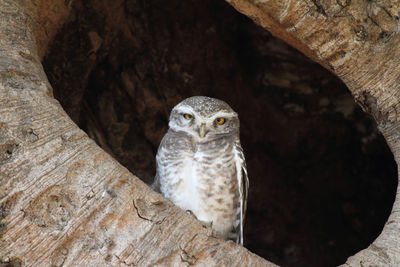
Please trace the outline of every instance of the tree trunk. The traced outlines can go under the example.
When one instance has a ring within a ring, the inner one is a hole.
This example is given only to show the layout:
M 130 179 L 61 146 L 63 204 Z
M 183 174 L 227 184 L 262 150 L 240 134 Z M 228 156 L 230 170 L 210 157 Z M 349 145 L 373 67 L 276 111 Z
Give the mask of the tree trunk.
M 392 151 L 398 165 L 400 158 L 399 124 L 400 100 L 400 36 L 399 32 L 400 18 L 400 3 L 396 1 L 314 1 L 284 1 L 226 0 L 239 11 L 253 19 L 257 23 L 275 35 L 293 46 L 338 76 L 346 84 L 356 100 L 364 110 L 373 116 Z M 396 198 L 391 214 L 380 236 L 366 249 L 349 258 L 343 266 L 400 266 L 400 192 L 398 187 Z
M 52 90 L 43 71 L 40 61 L 48 43 L 67 17 L 69 1 L 26 1 L 0 0 L 0 219 L 0 265 L 15 266 L 137 266 L 199 265 L 208 266 L 274 266 L 242 247 L 215 237 L 212 231 L 153 191 L 101 149 L 81 130 L 73 123 L 52 95 Z
M 68 17 L 71 1 L 51 0 L 0 0 L 0 237 L 0 263 L 34 266 L 47 265 L 85 266 L 148 265 L 263 266 L 273 265 L 241 247 L 218 238 L 207 228 L 154 192 L 101 149 L 76 126 L 52 97 L 52 91 L 40 63 L 48 44 Z M 228 0 L 234 7 L 274 34 L 292 45 L 340 77 L 347 85 L 358 102 L 374 117 L 398 161 L 400 153 L 397 130 L 399 71 L 399 4 L 346 1 L 252 1 Z M 350 258 L 346 264 L 350 266 L 375 265 L 400 265 L 400 238 L 397 230 L 400 226 L 398 197 L 391 215 L 380 237 L 367 249 Z

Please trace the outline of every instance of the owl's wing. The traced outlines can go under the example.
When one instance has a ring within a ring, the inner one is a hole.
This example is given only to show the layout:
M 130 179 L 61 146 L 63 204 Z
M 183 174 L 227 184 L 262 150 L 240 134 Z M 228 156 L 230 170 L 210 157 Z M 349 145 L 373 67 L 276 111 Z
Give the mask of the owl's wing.
M 158 148 L 157 154 L 156 157 L 156 174 L 154 178 L 154 180 L 150 187 L 155 191 L 159 193 L 161 193 L 161 188 L 160 179 L 159 168 L 161 164 L 162 166 L 162 158 L 164 158 L 163 148 L 167 145 L 171 138 L 169 132 L 167 132 L 162 139 Z
M 243 245 L 243 232 L 245 216 L 246 211 L 247 207 L 247 203 L 248 189 L 249 183 L 246 164 L 244 154 L 239 140 L 237 140 L 234 145 L 235 158 L 236 170 L 238 182 L 239 191 L 240 207 L 239 217 L 238 232 L 239 232 L 237 237 L 236 242 Z
M 159 193 L 161 193 L 160 188 L 160 182 L 159 177 L 157 172 L 156 174 L 154 180 L 150 187 L 155 191 Z

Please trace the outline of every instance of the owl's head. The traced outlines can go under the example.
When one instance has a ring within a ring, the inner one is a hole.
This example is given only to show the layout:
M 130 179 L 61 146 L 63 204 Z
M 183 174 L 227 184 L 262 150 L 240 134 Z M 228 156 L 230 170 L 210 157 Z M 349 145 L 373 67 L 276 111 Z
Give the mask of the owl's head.
M 200 142 L 208 142 L 223 137 L 235 135 L 239 135 L 239 121 L 238 114 L 225 102 L 217 99 L 204 96 L 194 96 L 184 100 L 175 106 L 171 112 L 169 124 L 170 129 L 179 132 L 184 132 L 192 136 L 196 140 Z

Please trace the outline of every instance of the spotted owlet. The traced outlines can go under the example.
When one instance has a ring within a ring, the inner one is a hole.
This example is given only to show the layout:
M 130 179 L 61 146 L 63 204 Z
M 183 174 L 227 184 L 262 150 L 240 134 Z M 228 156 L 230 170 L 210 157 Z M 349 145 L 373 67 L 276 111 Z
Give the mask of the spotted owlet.
M 155 179 L 152 187 L 182 209 L 190 212 L 195 215 L 197 219 L 212 226 L 216 233 L 226 239 L 236 240 L 237 243 L 243 244 L 243 228 L 247 202 L 248 181 L 247 172 L 244 156 L 239 137 L 239 118 L 229 105 L 223 101 L 205 96 L 194 96 L 184 100 L 174 107 L 171 113 L 169 123 L 169 130 L 163 138 L 157 152 L 156 161 L 157 169 Z

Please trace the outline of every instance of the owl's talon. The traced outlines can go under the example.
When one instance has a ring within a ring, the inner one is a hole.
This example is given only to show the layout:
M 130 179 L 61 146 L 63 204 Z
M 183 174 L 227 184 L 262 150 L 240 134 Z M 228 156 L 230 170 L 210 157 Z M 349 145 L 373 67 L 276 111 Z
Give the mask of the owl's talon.
M 190 215 L 191 215 L 197 219 L 198 220 L 197 218 L 191 210 L 186 210 L 186 212 Z
M 201 221 L 203 225 L 207 226 L 208 227 L 212 227 L 213 225 L 213 221 L 209 222 Z
M 213 221 L 208 222 L 206 221 L 199 220 L 191 210 L 186 210 L 186 214 L 187 213 L 192 216 L 197 220 L 201 222 L 204 226 L 208 227 L 212 227 L 213 223 Z

